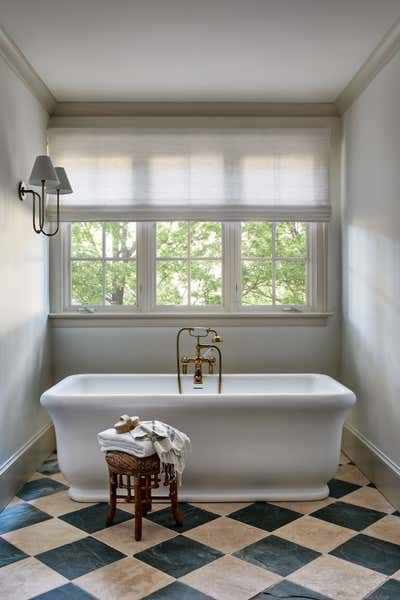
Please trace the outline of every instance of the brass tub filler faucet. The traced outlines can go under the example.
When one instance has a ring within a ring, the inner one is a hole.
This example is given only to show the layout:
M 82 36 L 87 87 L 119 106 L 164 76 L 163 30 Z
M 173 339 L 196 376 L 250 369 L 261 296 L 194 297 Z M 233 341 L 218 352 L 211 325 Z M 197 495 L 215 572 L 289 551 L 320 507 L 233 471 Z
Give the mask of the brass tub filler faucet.
M 186 375 L 188 371 L 188 364 L 194 364 L 194 385 L 199 385 L 203 384 L 203 375 L 202 368 L 203 364 L 207 364 L 209 374 L 213 374 L 216 359 L 213 355 L 213 349 L 217 352 L 219 360 L 218 361 L 219 370 L 218 377 L 218 393 L 221 393 L 222 387 L 222 354 L 220 348 L 214 344 L 223 342 L 223 338 L 213 329 L 205 327 L 184 327 L 179 330 L 177 335 L 176 350 L 178 386 L 180 395 L 182 393 L 181 370 L 182 374 Z M 180 357 L 180 338 L 183 331 L 187 331 L 190 336 L 196 338 L 195 351 L 195 355 L 191 357 L 186 356 Z M 199 338 L 208 338 L 212 333 L 211 343 L 201 343 Z

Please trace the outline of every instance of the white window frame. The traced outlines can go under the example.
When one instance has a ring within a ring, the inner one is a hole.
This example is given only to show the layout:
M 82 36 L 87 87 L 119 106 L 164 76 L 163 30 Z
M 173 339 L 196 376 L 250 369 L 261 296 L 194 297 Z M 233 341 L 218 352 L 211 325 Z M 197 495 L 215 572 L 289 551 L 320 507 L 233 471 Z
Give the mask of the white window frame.
M 96 306 L 90 307 L 74 306 L 70 304 L 70 223 L 61 223 L 60 234 L 51 239 L 50 266 L 50 274 L 51 312 L 62 315 L 94 312 L 96 316 L 113 314 L 155 317 L 177 315 L 221 315 L 284 315 L 289 313 L 318 314 L 327 313 L 327 259 L 326 255 L 327 241 L 327 223 L 308 223 L 306 264 L 307 272 L 307 304 L 303 306 L 276 306 L 264 305 L 250 306 L 241 304 L 241 239 L 239 222 L 222 222 L 222 238 L 223 302 L 221 306 L 161 306 L 155 304 L 156 292 L 156 246 L 155 242 L 156 222 L 136 222 L 137 249 L 136 253 L 137 269 L 137 306 Z

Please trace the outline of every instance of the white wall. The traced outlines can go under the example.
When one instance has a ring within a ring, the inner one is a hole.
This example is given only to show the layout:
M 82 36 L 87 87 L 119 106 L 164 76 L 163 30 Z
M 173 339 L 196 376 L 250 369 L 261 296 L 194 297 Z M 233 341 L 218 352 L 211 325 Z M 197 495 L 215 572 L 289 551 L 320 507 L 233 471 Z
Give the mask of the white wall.
M 349 421 L 351 425 L 385 461 L 400 470 L 400 53 L 384 68 L 345 114 L 343 126 L 343 167 L 343 318 L 342 379 L 357 392 L 358 403 Z
M 49 336 L 47 328 L 48 298 L 48 244 L 44 237 L 36 235 L 31 227 L 32 213 L 30 202 L 21 203 L 17 195 L 18 180 L 28 178 L 35 156 L 46 151 L 46 134 L 47 114 L 23 83 L 0 57 L 0 283 L 0 421 L 1 425 L 0 444 L 0 473 L 9 459 L 50 420 L 39 405 L 40 392 L 49 384 Z

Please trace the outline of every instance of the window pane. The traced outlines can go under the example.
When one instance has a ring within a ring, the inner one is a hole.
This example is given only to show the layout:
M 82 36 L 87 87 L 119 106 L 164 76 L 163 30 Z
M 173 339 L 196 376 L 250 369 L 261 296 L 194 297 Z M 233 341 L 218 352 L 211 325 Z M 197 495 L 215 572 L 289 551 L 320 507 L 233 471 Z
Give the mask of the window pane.
M 101 258 L 102 254 L 102 223 L 88 222 L 71 223 L 71 256 L 75 258 Z
M 72 261 L 71 270 L 71 301 L 72 305 L 101 305 L 103 300 L 102 296 L 103 292 L 102 285 L 102 263 L 99 261 Z
M 106 261 L 105 288 L 105 305 L 134 305 L 136 302 L 136 265 L 135 261 Z
M 209 222 L 194 222 L 190 224 L 191 232 L 191 257 L 218 257 L 222 256 L 222 228 L 221 223 Z
M 307 227 L 305 223 L 286 222 L 280 222 L 276 224 L 276 256 L 284 258 L 288 257 L 306 257 L 306 240 L 307 242 L 306 227 Z
M 262 261 L 242 261 L 242 304 L 247 305 L 271 305 L 273 300 L 272 291 L 272 264 L 270 261 L 266 262 Z
M 133 258 L 136 254 L 136 223 L 105 223 L 106 254 L 106 258 L 125 259 Z
M 164 258 L 182 258 L 187 256 L 188 232 L 188 224 L 185 222 L 163 222 L 157 223 L 157 243 L 157 257 Z
M 187 267 L 187 262 L 183 260 L 173 260 L 171 261 L 157 261 L 157 297 L 156 301 L 158 305 L 186 305 L 188 301 L 188 290 Z
M 272 223 L 266 222 L 243 222 L 241 229 L 241 247 L 242 257 L 265 257 L 270 258 L 272 255 Z
M 284 304 L 297 305 L 306 305 L 306 270 L 305 261 L 276 261 L 276 304 L 280 305 Z
M 190 299 L 191 305 L 199 306 L 214 305 L 222 305 L 222 266 L 221 261 L 191 261 L 191 297 Z

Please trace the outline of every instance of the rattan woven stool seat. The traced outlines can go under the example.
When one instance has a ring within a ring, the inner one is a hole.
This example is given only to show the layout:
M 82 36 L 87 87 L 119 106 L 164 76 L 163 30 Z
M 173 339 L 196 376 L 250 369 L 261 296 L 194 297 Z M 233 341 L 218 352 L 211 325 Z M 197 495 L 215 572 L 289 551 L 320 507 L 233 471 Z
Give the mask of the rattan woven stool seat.
M 160 487 L 161 478 L 163 480 L 162 484 L 169 487 L 169 496 L 157 496 L 157 500 L 170 500 L 172 512 L 177 525 L 182 525 L 182 519 L 179 512 L 178 503 L 178 492 L 177 479 L 172 465 L 164 465 L 162 472 L 159 457 L 155 454 L 149 457 L 142 458 L 131 455 L 121 451 L 108 451 L 105 456 L 109 471 L 110 497 L 109 511 L 107 517 L 107 524 L 112 524 L 115 515 L 117 499 L 135 504 L 135 540 L 140 541 L 142 536 L 142 518 L 152 509 L 152 490 Z M 118 489 L 124 492 L 118 494 Z

